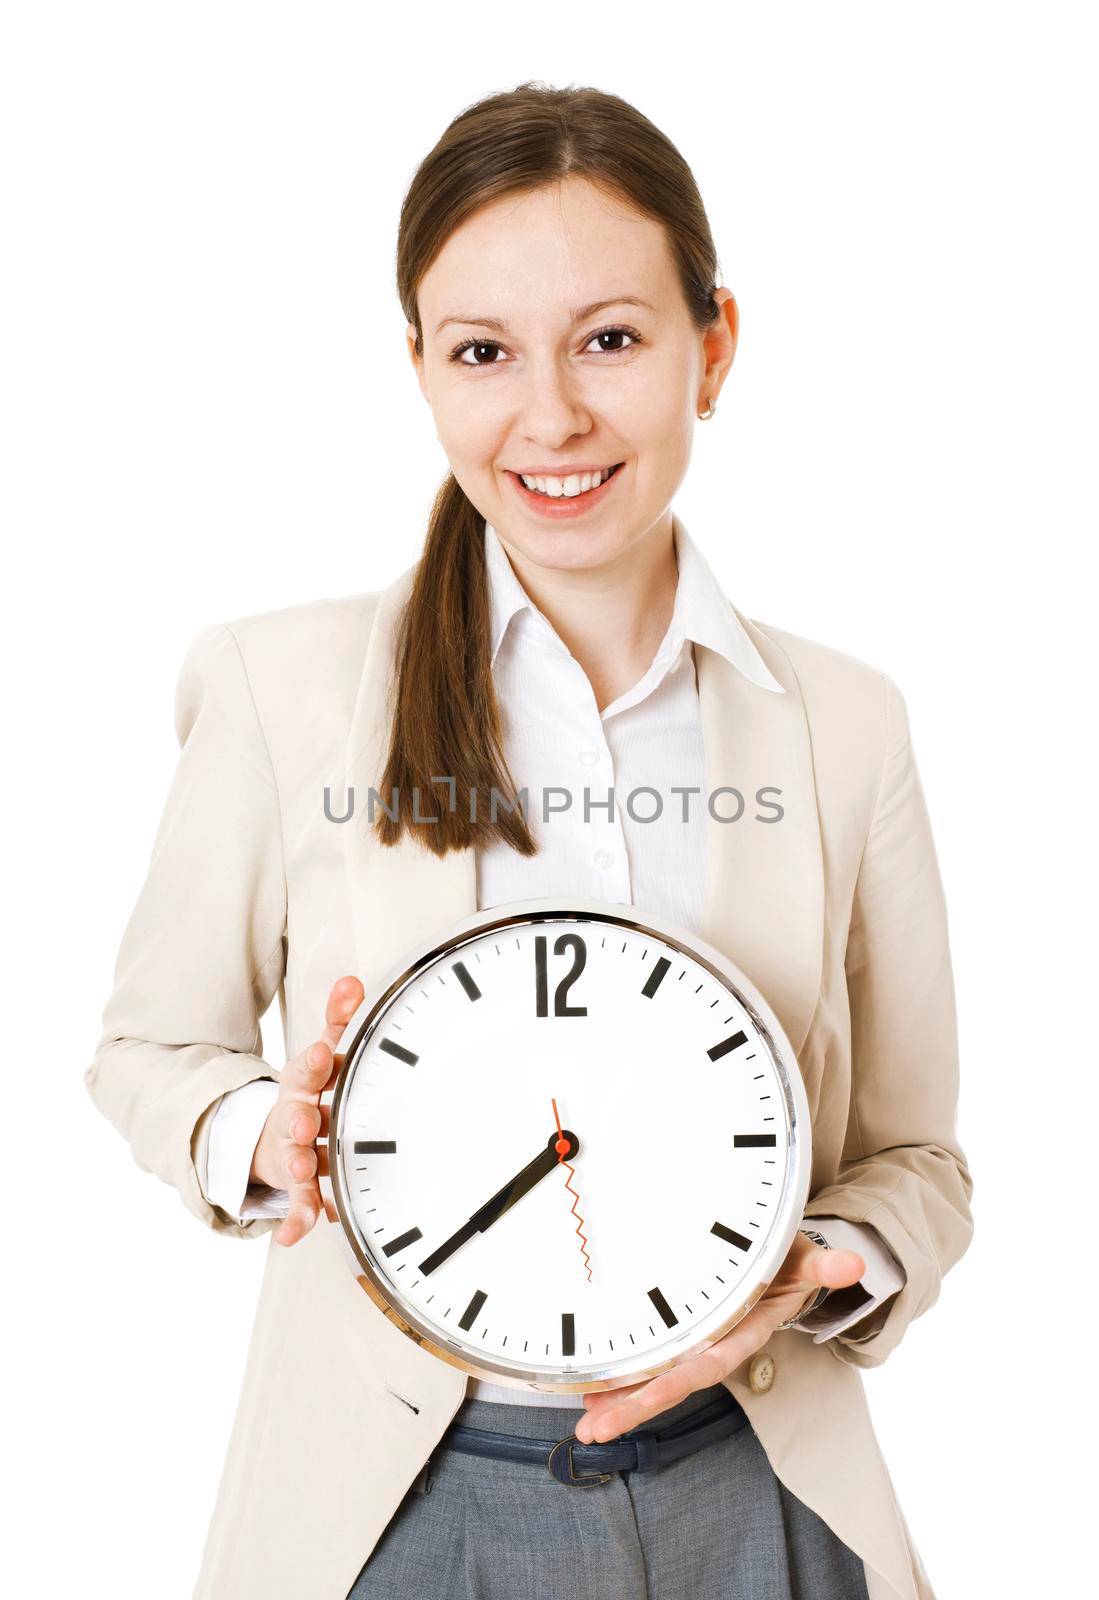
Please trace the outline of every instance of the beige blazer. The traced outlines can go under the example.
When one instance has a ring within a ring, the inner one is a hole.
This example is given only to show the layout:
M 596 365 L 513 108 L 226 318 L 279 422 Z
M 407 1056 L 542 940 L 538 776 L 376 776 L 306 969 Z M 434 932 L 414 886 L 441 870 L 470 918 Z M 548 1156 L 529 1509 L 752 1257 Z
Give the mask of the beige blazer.
M 711 821 L 710 875 L 701 935 L 738 964 L 771 1002 L 799 1058 L 812 1118 L 814 1160 L 808 1212 L 873 1224 L 906 1268 L 907 1284 L 869 1320 L 822 1344 L 797 1329 L 776 1332 L 764 1348 L 775 1368 L 765 1393 L 749 1387 L 747 1361 L 724 1381 L 744 1407 L 778 1477 L 864 1559 L 872 1600 L 927 1600 L 933 1596 L 874 1435 L 859 1369 L 882 1364 L 970 1243 L 972 1180 L 956 1136 L 957 1036 L 947 920 L 937 861 L 902 697 L 887 675 L 838 651 L 736 613 L 786 694 L 757 688 L 718 654 L 696 646 L 708 788 L 779 786 L 786 815 L 770 829 Z M 200 1184 L 212 1112 L 220 1094 L 274 1070 L 263 1058 L 260 1020 L 277 993 L 291 1055 L 318 1036 L 331 983 L 353 972 L 370 988 L 411 944 L 477 909 L 474 851 L 438 858 L 414 842 L 384 849 L 366 825 L 368 787 L 380 787 L 394 615 L 410 591 L 412 568 L 384 591 L 294 606 L 206 628 L 192 640 L 177 684 L 176 723 L 182 750 L 141 893 L 126 929 L 88 1085 L 96 1104 L 130 1141 L 137 1164 L 177 1187 L 185 1205 L 214 1231 L 245 1240 L 272 1232 L 273 1219 L 238 1224 L 206 1201 Z M 195 1595 L 204 1600 L 342 1600 L 466 1392 L 467 1376 L 411 1342 L 371 1303 L 346 1266 L 333 1225 L 323 1221 L 293 1249 L 270 1245 L 244 1380 Z M 341 824 L 325 817 L 325 787 L 336 817 L 354 788 L 355 817 Z

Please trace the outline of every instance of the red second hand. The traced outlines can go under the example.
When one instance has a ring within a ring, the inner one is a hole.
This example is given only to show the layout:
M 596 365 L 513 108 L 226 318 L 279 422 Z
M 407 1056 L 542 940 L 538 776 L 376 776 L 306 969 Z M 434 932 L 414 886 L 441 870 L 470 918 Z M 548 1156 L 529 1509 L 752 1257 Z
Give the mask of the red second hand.
M 554 1147 L 559 1159 L 559 1163 L 565 1166 L 569 1176 L 566 1180 L 566 1188 L 574 1197 L 570 1213 L 577 1217 L 576 1231 L 581 1241 L 581 1247 L 587 1269 L 589 1283 L 592 1279 L 590 1260 L 586 1247 L 586 1237 L 583 1233 L 581 1226 L 583 1219 L 577 1209 L 578 1192 L 572 1187 L 571 1179 L 574 1172 L 572 1165 L 564 1159 L 570 1147 L 568 1139 L 564 1138 L 555 1098 L 551 1098 L 558 1135 Z

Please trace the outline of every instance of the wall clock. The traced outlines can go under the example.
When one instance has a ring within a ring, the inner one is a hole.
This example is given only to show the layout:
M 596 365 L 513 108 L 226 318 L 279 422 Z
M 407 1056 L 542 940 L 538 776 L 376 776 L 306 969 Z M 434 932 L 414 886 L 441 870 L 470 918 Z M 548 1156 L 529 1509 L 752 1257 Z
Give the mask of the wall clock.
M 362 1289 L 400 1330 L 439 1358 L 487 1381 L 551 1392 L 592 1392 L 651 1377 L 719 1339 L 751 1308 L 780 1268 L 802 1217 L 810 1180 L 810 1119 L 797 1058 L 766 1000 L 721 952 L 676 925 L 609 901 L 542 898 L 492 906 L 438 932 L 404 957 L 362 1004 L 340 1039 L 341 1068 L 325 1099 L 328 1115 L 320 1178 L 325 1207 Z

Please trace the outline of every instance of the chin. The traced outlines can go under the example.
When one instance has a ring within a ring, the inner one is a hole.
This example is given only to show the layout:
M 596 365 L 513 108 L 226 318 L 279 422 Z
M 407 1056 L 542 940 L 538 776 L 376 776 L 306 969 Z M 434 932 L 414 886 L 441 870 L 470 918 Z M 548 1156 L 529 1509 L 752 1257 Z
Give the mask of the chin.
M 608 530 L 565 525 L 558 527 L 521 529 L 515 538 L 494 523 L 504 540 L 512 545 L 531 562 L 550 569 L 567 570 L 603 565 L 615 559 L 631 542 L 622 538 L 620 529 Z

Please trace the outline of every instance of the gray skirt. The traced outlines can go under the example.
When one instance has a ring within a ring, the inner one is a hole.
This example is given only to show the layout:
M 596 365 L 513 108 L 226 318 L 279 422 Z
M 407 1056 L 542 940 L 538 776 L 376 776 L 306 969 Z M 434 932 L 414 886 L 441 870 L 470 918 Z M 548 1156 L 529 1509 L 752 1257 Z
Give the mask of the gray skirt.
M 407 1493 L 358 1576 L 347 1600 L 704 1600 L 868 1600 L 864 1564 L 823 1521 L 777 1479 L 750 1425 L 682 1460 L 644 1472 L 613 1473 L 609 1483 L 577 1488 L 557 1481 L 543 1465 L 482 1458 L 445 1449 L 445 1434 L 433 1453 L 428 1471 Z M 465 1400 L 453 1423 L 553 1440 L 568 1437 L 585 1410 Z M 698 1392 L 643 1426 L 658 1430 L 721 1395 L 721 1385 Z

